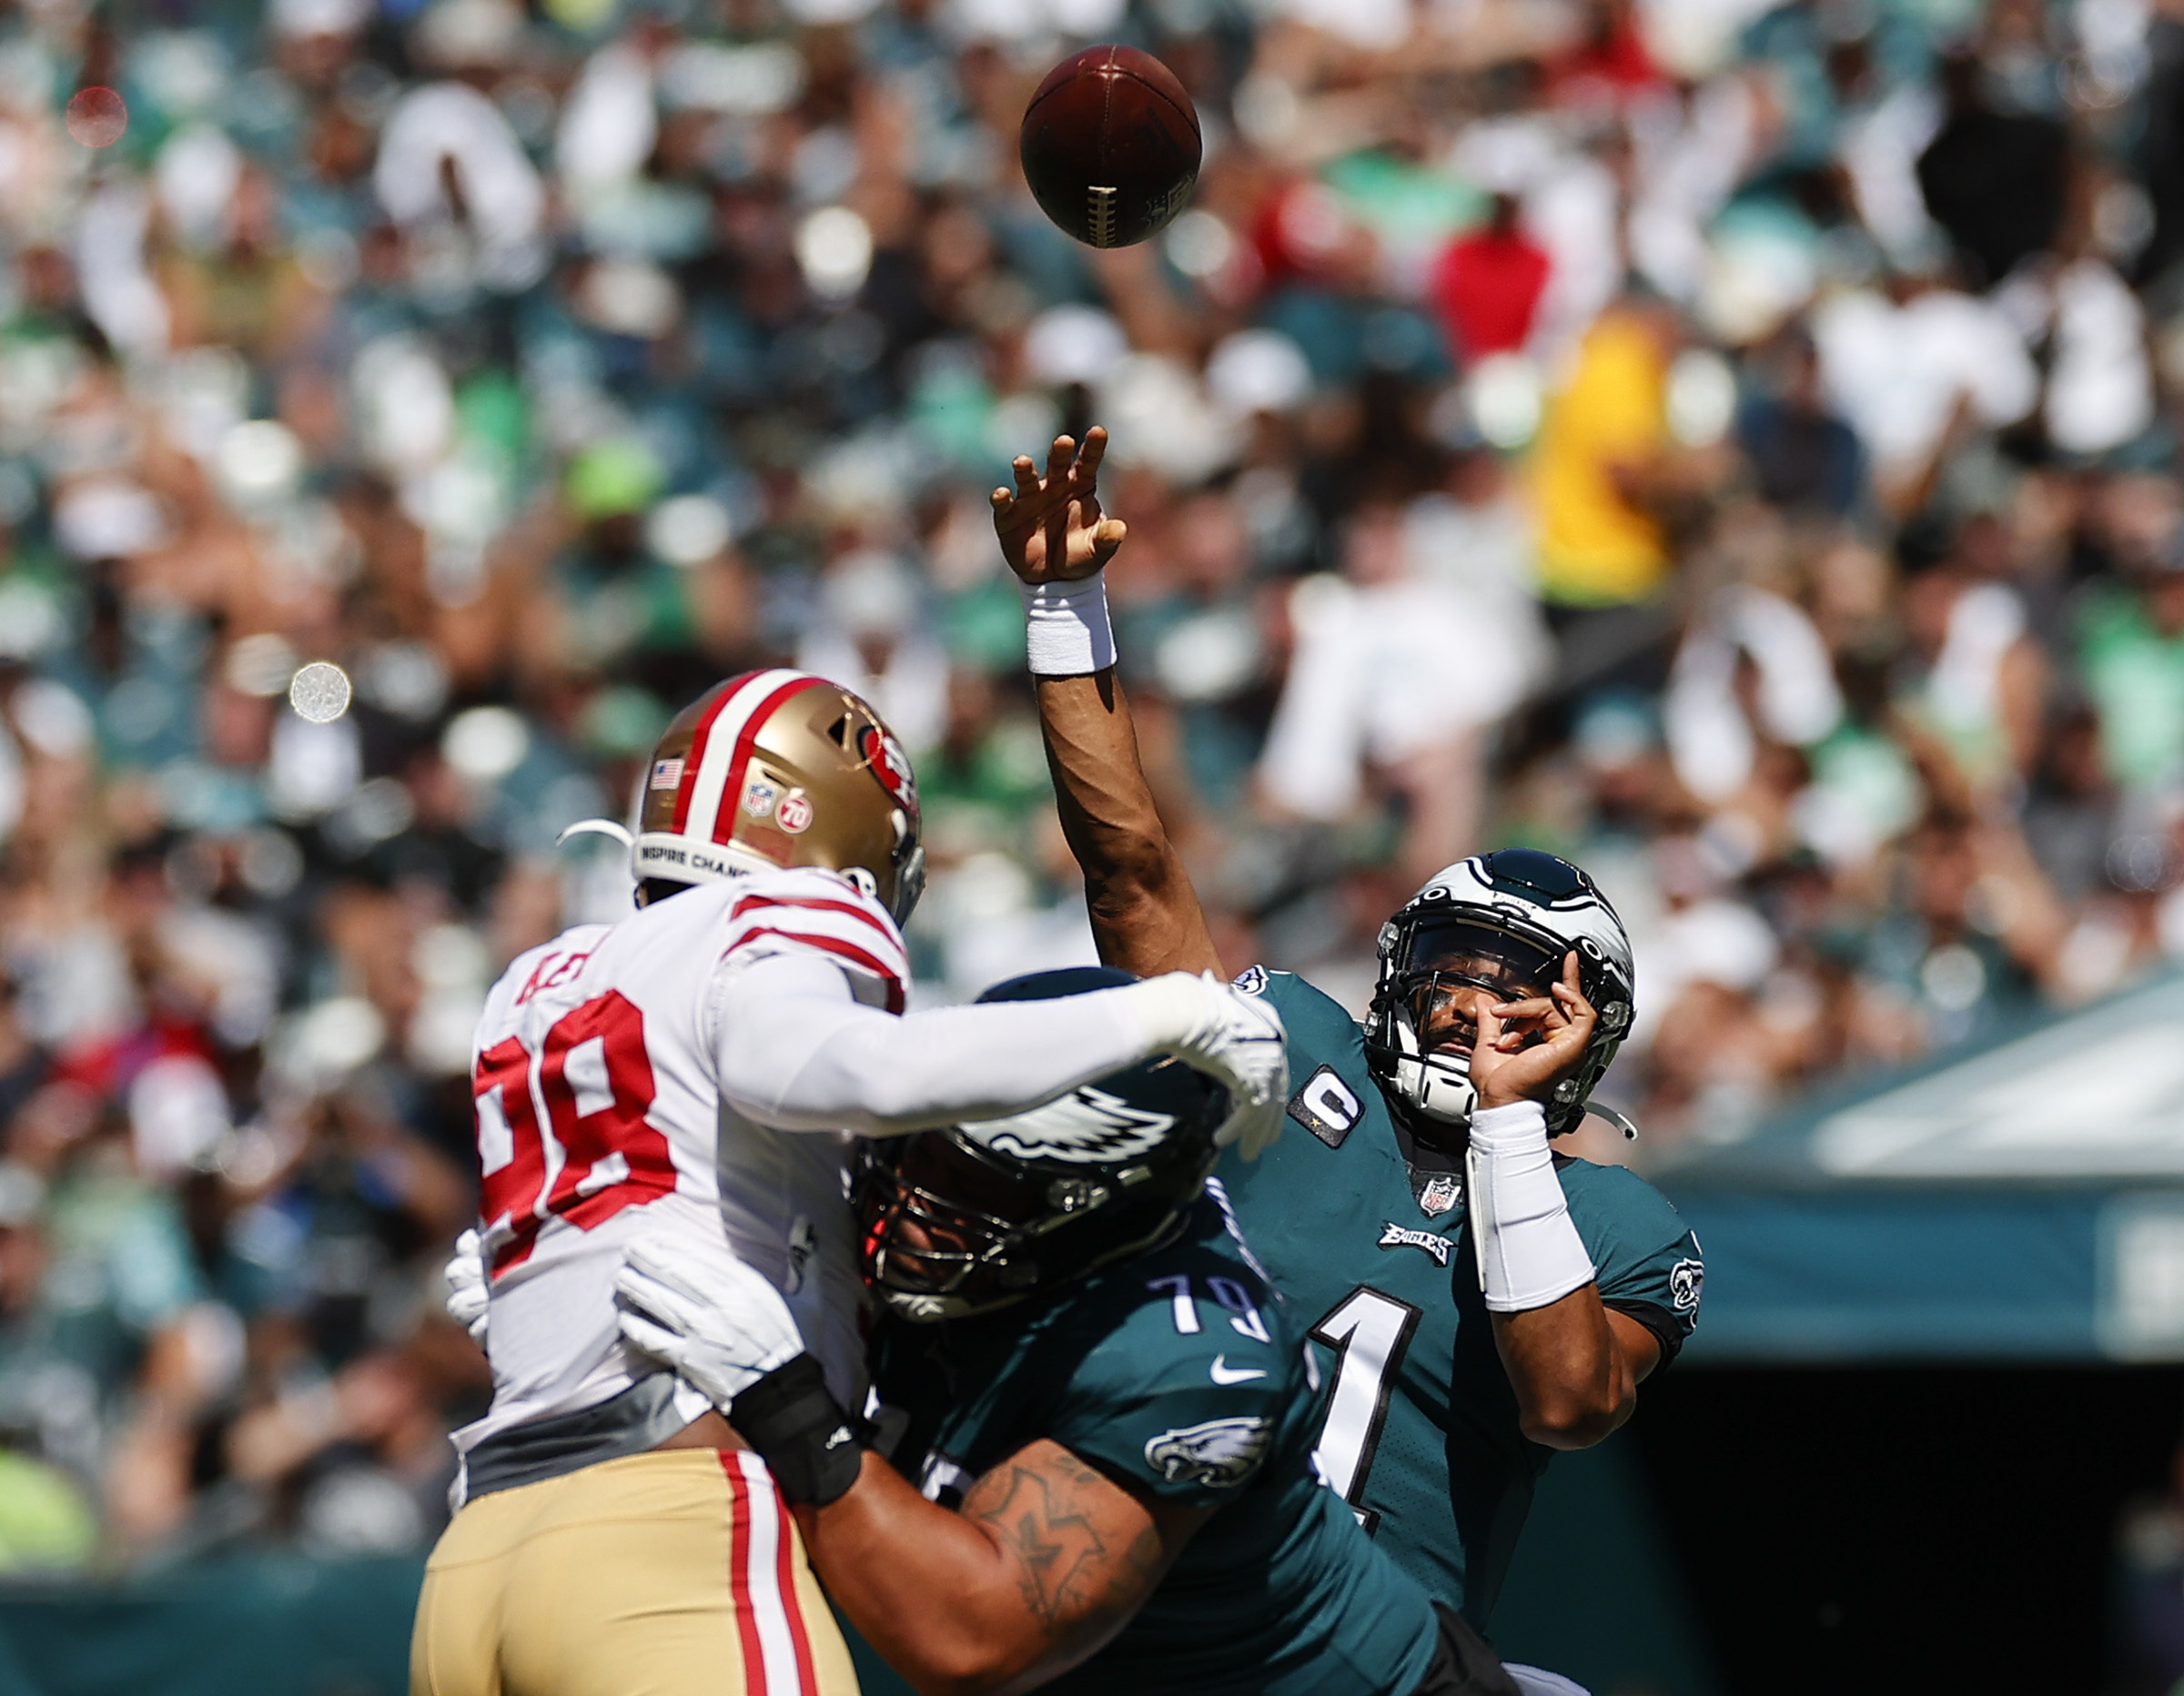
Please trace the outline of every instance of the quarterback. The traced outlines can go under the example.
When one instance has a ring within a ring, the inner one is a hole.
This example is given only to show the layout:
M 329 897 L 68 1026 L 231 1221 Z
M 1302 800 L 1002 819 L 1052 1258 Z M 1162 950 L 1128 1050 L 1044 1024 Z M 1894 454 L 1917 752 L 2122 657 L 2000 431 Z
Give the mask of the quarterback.
M 1541 852 L 1505 849 L 1444 868 L 1380 928 L 1379 981 L 1365 1027 L 1300 977 L 1252 966 L 1236 982 L 1281 1010 L 1289 1038 L 1292 1134 L 1266 1162 L 1222 1170 L 1244 1230 L 1283 1296 L 1298 1307 L 1334 1379 L 1317 1454 L 1324 1475 L 1396 1563 L 1483 1628 L 1550 1451 L 1595 1444 L 1629 1418 L 1640 1382 L 1674 1356 L 1695 1323 L 1704 1268 L 1698 1245 L 1667 1201 L 1631 1172 L 1554 1155 L 1550 1142 L 1597 1108 L 1588 1098 L 1630 1025 L 1635 984 L 1629 941 L 1611 905 L 1582 870 Z M 1207 921 L 1153 804 L 1118 677 L 1099 573 L 1127 532 L 1100 510 L 1095 481 L 1106 433 L 1093 429 L 1083 448 L 1058 438 L 1043 474 L 1028 457 L 1015 461 L 1016 489 L 993 491 L 996 528 L 1007 561 L 1025 584 L 1031 664 L 1066 834 L 1084 872 L 1093 927 L 1104 960 L 1139 974 L 1220 968 Z
M 634 1237 L 749 1267 L 793 1311 L 821 1391 L 860 1406 L 864 1388 L 857 1240 L 845 1194 L 851 1132 L 884 1137 L 950 1124 L 970 1139 L 1118 1066 L 1168 1055 L 1216 1080 L 1226 1105 L 1218 1137 L 1260 1145 L 1279 1124 L 1284 1082 L 1280 1026 L 1271 1009 L 1212 981 L 1182 973 L 1056 1001 L 903 1013 L 907 968 L 899 927 L 923 881 L 916 792 L 899 744 L 864 702 L 814 675 L 772 670 L 722 682 L 671 723 L 652 759 L 631 849 L 641 907 L 620 924 L 581 925 L 516 959 L 490 994 L 476 1040 L 473 1073 L 480 1193 L 480 1269 L 467 1296 L 495 1381 L 488 1413 L 458 1433 L 460 1509 L 429 1561 L 412 1644 L 411 1688 L 421 1696 L 554 1696 L 854 1691 L 847 1654 L 764 1459 L 697 1387 L 623 1342 L 612 1282 Z M 1055 1136 L 1102 1136 L 1096 1123 Z
M 752 1270 L 639 1242 L 619 1280 L 627 1337 L 706 1388 L 774 1468 L 829 1593 L 869 1640 L 923 1692 L 1135 1692 L 1138 1696 L 1514 1696 L 1515 1688 L 1472 1631 L 1379 1551 L 1312 1469 L 1320 1379 L 1302 1337 L 1273 1296 L 1209 1177 L 1227 1092 L 1202 1075 L 1168 1059 L 1122 1069 L 976 1138 L 955 1127 L 866 1146 L 854 1196 L 866 1275 L 880 1312 L 873 1342 L 874 1418 L 863 1427 L 828 1399 L 779 1295 Z M 1036 973 L 987 992 L 987 1003 L 1042 1001 L 1132 980 L 1107 967 Z M 1094 1120 L 1107 1133 L 1097 1146 L 1080 1134 Z

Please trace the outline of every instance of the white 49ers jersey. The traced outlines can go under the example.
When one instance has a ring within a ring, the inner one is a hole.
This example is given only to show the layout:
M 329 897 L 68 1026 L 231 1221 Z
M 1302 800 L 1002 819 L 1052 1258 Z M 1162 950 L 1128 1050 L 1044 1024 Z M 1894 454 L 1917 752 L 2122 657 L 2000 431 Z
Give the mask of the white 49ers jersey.
M 781 1132 L 754 1124 L 722 1102 L 715 994 L 723 964 L 746 951 L 814 951 L 841 966 L 858 1000 L 899 1014 L 909 973 L 900 934 L 887 912 L 843 876 L 800 867 L 685 889 L 614 925 L 580 925 L 515 960 L 491 991 L 478 1032 L 473 1066 L 482 1229 L 491 1294 L 487 1345 L 495 1392 L 489 1414 L 455 1435 L 460 1450 L 530 1419 L 593 1406 L 660 1368 L 621 1340 L 612 1283 L 625 1242 L 658 1231 L 738 1257 L 780 1287 L 838 1398 L 854 1407 L 864 1397 L 856 1241 L 845 1195 L 846 1135 Z M 708 1406 L 701 1392 L 682 1385 L 677 1408 L 693 1418 Z

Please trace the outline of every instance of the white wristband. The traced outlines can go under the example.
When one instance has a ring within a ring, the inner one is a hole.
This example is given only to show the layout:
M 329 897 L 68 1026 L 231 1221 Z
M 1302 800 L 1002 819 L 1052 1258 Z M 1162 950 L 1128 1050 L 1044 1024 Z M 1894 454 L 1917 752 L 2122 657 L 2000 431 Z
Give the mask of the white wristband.
M 1549 1146 L 1543 1110 L 1537 1102 L 1527 1101 L 1472 1113 L 1470 1128 L 1468 1206 L 1486 1306 L 1493 1312 L 1518 1312 L 1542 1307 L 1596 1279 L 1596 1270 L 1572 1219 Z
M 1085 580 L 1020 586 L 1026 614 L 1027 653 L 1030 671 L 1036 675 L 1082 675 L 1106 669 L 1116 663 L 1116 650 L 1105 597 L 1103 570 Z

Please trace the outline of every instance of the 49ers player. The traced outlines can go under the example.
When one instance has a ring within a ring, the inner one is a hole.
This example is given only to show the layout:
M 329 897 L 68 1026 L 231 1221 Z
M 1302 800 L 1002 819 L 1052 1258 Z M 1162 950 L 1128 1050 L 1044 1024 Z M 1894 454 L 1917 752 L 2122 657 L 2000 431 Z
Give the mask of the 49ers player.
M 1019 1114 L 1136 1060 L 1172 1054 L 1226 1085 L 1239 1105 L 1222 1136 L 1254 1150 L 1277 1130 L 1287 1081 L 1280 1025 L 1261 1002 L 1188 974 L 1059 999 L 902 1013 L 908 968 L 899 928 L 924 881 L 915 783 L 897 742 L 864 701 L 817 676 L 767 670 L 722 682 L 672 722 L 652 756 L 632 851 L 640 910 L 619 924 L 578 926 L 514 961 L 488 997 L 474 1056 L 484 1281 L 476 1307 L 496 1387 L 486 1417 L 457 1433 L 464 1501 L 429 1563 L 411 1650 L 416 1696 L 662 1696 L 854 1691 L 849 1659 L 767 1467 L 694 1386 L 624 1345 L 617 1322 L 612 1276 L 637 1233 L 751 1267 L 784 1294 L 833 1398 L 864 1404 L 857 1244 L 844 1193 L 848 1133 L 882 1136 Z M 1080 1128 L 1088 1143 L 1112 1132 L 1095 1114 Z

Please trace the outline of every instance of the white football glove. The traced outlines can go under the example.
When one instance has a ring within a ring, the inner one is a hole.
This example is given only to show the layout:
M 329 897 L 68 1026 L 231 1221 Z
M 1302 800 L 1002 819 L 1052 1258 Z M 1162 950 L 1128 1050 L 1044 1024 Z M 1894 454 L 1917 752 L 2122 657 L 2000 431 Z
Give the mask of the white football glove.
M 474 1344 L 481 1349 L 486 1347 L 490 1297 L 490 1286 L 480 1233 L 475 1229 L 467 1229 L 458 1237 L 453 1255 L 442 1271 L 449 1290 L 443 1306 L 450 1317 L 467 1331 Z
M 1279 1135 L 1288 1102 L 1286 1033 L 1276 1009 L 1261 997 L 1246 994 L 1207 972 L 1200 977 L 1177 971 L 1132 986 L 1158 1045 L 1228 1086 L 1233 1097 L 1233 1111 L 1216 1135 L 1217 1146 L 1239 1146 L 1244 1160 L 1255 1160 Z
M 782 1295 L 765 1277 L 724 1252 L 702 1252 L 660 1237 L 636 1240 L 626 1249 L 614 1280 L 622 1335 L 634 1348 L 663 1362 L 701 1390 L 723 1411 L 751 1384 L 805 1351 L 804 1341 Z

